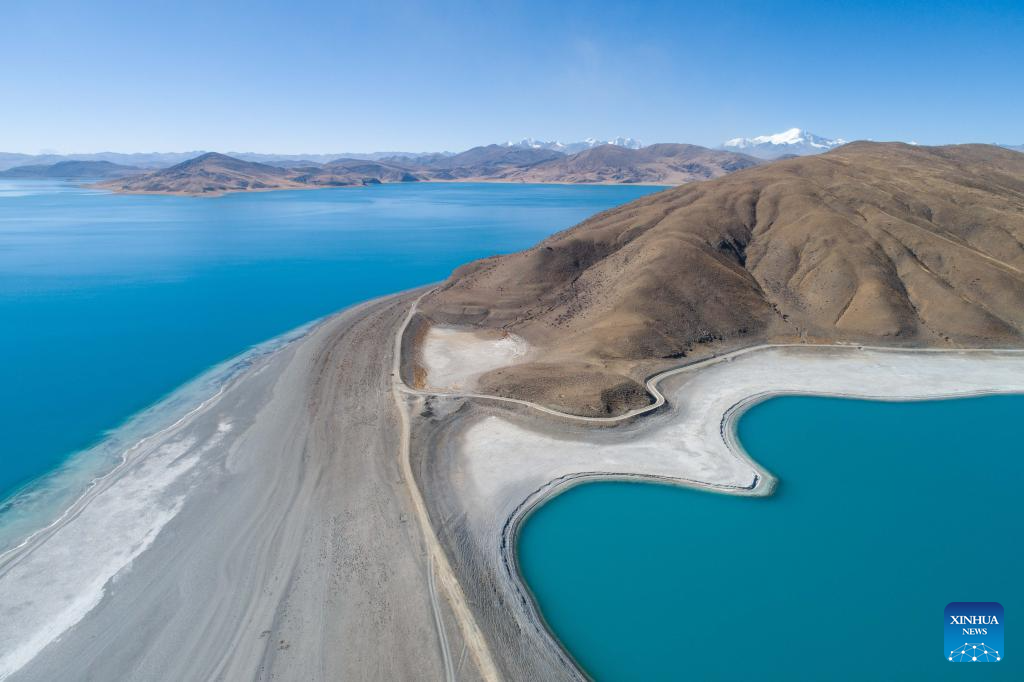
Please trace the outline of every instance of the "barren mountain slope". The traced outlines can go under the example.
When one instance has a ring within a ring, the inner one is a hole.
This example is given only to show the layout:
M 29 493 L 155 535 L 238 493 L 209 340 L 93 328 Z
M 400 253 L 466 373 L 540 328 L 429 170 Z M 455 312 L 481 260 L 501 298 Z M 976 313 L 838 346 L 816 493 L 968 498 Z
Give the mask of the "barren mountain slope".
M 157 193 L 211 195 L 237 191 L 300 188 L 305 184 L 293 179 L 294 173 L 288 170 L 264 164 L 245 161 L 217 153 L 208 153 L 168 168 L 143 175 L 98 183 L 100 187 L 127 193 Z
M 715 178 L 761 163 L 759 159 L 735 152 L 716 150 L 690 144 L 655 144 L 639 149 L 632 149 L 611 145 L 599 146 L 571 156 L 553 159 L 528 168 L 514 169 L 503 175 L 502 179 L 533 182 L 602 183 L 638 183 L 676 185 L 694 181 Z
M 339 159 L 327 164 L 287 168 L 246 161 L 218 153 L 208 153 L 169 168 L 139 176 L 99 183 L 101 187 L 129 193 L 164 193 L 198 195 L 218 195 L 230 192 L 368 185 L 386 182 L 409 182 L 423 179 L 406 168 L 392 164 L 354 159 Z
M 537 400 L 589 415 L 620 411 L 646 400 L 637 382 L 656 369 L 723 350 L 767 341 L 858 342 L 895 346 L 1024 346 L 1024 155 L 989 145 L 934 147 L 858 142 L 820 156 L 790 159 L 658 193 L 596 216 L 521 253 L 481 260 L 459 268 L 442 288 L 423 301 L 422 312 L 433 322 L 507 329 L 524 336 L 539 348 L 544 361 L 493 372 L 482 379 L 483 386 L 498 393 Z

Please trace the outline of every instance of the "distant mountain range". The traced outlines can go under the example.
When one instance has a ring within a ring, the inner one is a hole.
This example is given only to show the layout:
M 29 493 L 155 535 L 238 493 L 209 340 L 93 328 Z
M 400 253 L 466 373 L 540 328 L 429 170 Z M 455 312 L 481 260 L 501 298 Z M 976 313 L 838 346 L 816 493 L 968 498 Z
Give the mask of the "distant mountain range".
M 549 149 L 494 144 L 471 149 L 456 155 L 441 154 L 385 157 L 378 160 L 343 158 L 324 164 L 292 164 L 287 167 L 250 161 L 216 153 L 208 153 L 167 168 L 100 182 L 97 186 L 123 193 L 165 193 L 213 196 L 230 192 L 370 185 L 384 183 L 430 181 L 489 181 L 535 183 L 633 183 L 673 185 L 717 177 L 762 163 L 759 159 L 741 154 L 691 145 L 661 144 L 635 149 L 612 145 L 602 145 L 569 155 Z
M 50 153 L 36 155 L 0 152 L 0 171 L 27 166 L 48 166 L 69 161 L 105 162 L 127 168 L 150 170 L 166 168 L 203 155 L 205 151 L 161 153 L 125 153 L 107 152 L 65 155 Z M 454 152 L 413 152 L 391 151 L 364 153 L 306 154 L 277 154 L 228 151 L 227 155 L 241 160 L 272 165 L 284 168 L 301 168 L 324 165 L 339 159 L 365 160 L 421 166 L 441 166 L 445 158 L 461 156 Z M 820 153 L 846 143 L 848 141 L 819 136 L 799 128 L 793 128 L 781 133 L 746 138 L 742 137 L 725 141 L 718 150 L 736 152 L 763 159 L 774 159 L 786 156 L 797 156 Z M 575 142 L 544 141 L 531 138 L 474 148 L 498 147 L 556 152 L 568 156 L 599 147 L 610 146 L 633 150 L 644 149 L 643 143 L 631 137 L 619 137 L 608 140 L 589 138 Z M 1024 144 L 999 144 L 998 146 L 1024 152 Z M 29 171 L 19 171 L 21 177 L 26 177 Z M 57 172 L 67 172 L 71 167 L 65 167 Z
M 779 134 L 729 140 L 718 149 L 685 144 L 664 143 L 645 146 L 630 137 L 601 142 L 591 139 L 573 143 L 545 142 L 531 139 L 476 147 L 463 152 L 413 153 L 391 152 L 333 157 L 322 155 L 223 154 L 217 153 L 131 154 L 107 153 L 71 156 L 0 154 L 0 165 L 28 161 L 0 171 L 0 178 L 59 178 L 100 181 L 98 186 L 120 192 L 216 195 L 228 192 L 351 186 L 399 182 L 438 181 L 488 181 L 534 183 L 599 183 L 676 185 L 715 178 L 774 159 L 815 154 L 846 144 L 844 140 L 826 138 L 795 128 Z M 1024 145 L 999 145 L 1023 153 Z M 118 163 L 112 158 L 134 163 Z
M 509 141 L 504 144 L 508 147 L 542 149 L 560 152 L 569 155 L 574 154 L 597 147 L 609 145 L 631 149 L 641 149 L 644 145 L 638 140 L 627 137 L 619 137 L 609 140 L 600 140 L 593 138 L 587 138 L 579 142 L 565 143 L 555 141 L 547 142 L 528 138 L 515 142 Z
M 780 133 L 747 138 L 742 137 L 729 140 L 723 143 L 719 149 L 740 152 L 763 159 L 770 160 L 791 156 L 804 156 L 822 153 L 850 142 L 840 138 L 829 138 L 817 135 L 799 128 L 792 128 Z M 996 144 L 996 146 L 1024 153 L 1024 144 Z M 918 143 L 909 142 L 912 146 Z
M 492 144 L 473 148 L 452 156 L 436 158 L 400 159 L 393 160 L 405 163 L 406 167 L 421 170 L 433 179 L 444 180 L 477 179 L 497 179 L 513 169 L 528 168 L 551 160 L 564 158 L 564 154 L 552 150 Z
M 106 162 L 118 165 L 140 168 L 152 168 L 167 167 L 201 155 L 202 151 L 191 151 L 189 152 L 157 153 L 125 153 L 105 152 L 85 154 L 69 154 L 65 155 L 48 153 L 35 155 L 0 152 L 0 171 L 30 165 L 51 165 L 66 161 L 73 161 Z
M 146 169 L 166 168 L 203 155 L 206 151 L 198 150 L 189 152 L 151 153 L 127 153 L 105 152 L 82 154 L 65 154 L 45 153 L 36 155 L 0 152 L 0 171 L 26 165 L 49 165 L 64 161 L 104 161 L 120 165 Z M 287 168 L 326 164 L 340 158 L 379 161 L 392 161 L 399 159 L 425 160 L 454 156 L 456 152 L 416 152 L 388 151 L 367 153 L 301 154 L 277 154 L 228 151 L 227 155 L 246 161 L 269 164 Z M 610 144 L 635 149 L 642 147 L 640 142 L 631 138 L 619 138 L 603 142 L 593 138 L 571 143 L 548 142 L 526 139 L 516 142 L 507 142 L 500 146 L 551 150 L 565 154 L 571 154 L 605 144 Z
M 145 172 L 137 167 L 117 164 L 106 161 L 82 161 L 70 160 L 49 164 L 39 164 L 19 166 L 0 172 L 0 177 L 12 178 L 65 179 L 97 179 L 121 177 Z
M 207 151 L 189 151 L 191 152 L 147 153 L 128 153 L 104 152 L 84 154 L 44 154 L 34 155 L 0 152 L 0 171 L 28 165 L 49 165 L 64 161 L 86 161 L 97 162 L 102 161 L 120 165 L 152 170 L 169 167 L 205 155 Z M 423 156 L 449 156 L 451 152 L 431 153 L 394 152 L 318 154 L 291 155 L 287 154 L 269 154 L 246 152 L 227 152 L 232 157 L 251 162 L 272 164 L 282 167 L 297 167 L 326 164 L 339 158 L 374 160 L 389 158 L 417 158 Z
M 801 156 L 821 153 L 847 143 L 847 140 L 822 137 L 798 128 L 792 128 L 780 133 L 747 138 L 742 137 L 731 139 L 723 143 L 721 148 L 725 150 L 740 152 L 764 159 L 775 159 L 789 155 Z
M 719 177 L 729 173 L 759 164 L 761 160 L 748 155 L 685 144 L 666 144 L 635 148 L 605 144 L 567 156 L 563 155 L 526 168 L 515 168 L 500 176 L 502 180 L 527 182 L 654 184 L 676 185 Z
M 423 179 L 404 168 L 385 163 L 362 159 L 339 159 L 326 164 L 318 164 L 288 168 L 244 160 L 220 153 L 208 153 L 165 169 L 100 182 L 95 186 L 123 193 L 156 194 L 179 194 L 215 196 L 233 192 L 302 189 L 417 181 Z

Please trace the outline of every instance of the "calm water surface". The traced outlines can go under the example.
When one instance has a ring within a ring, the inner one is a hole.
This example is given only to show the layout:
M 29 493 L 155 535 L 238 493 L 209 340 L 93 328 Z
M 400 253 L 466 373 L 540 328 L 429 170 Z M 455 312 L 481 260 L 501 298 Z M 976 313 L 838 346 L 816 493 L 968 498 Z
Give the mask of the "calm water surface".
M 1022 542 L 1024 458 L 1020 429 L 1024 395 L 922 402 L 894 403 L 807 397 L 779 397 L 757 405 L 741 418 L 738 435 L 749 453 L 782 480 L 775 497 L 741 498 L 653 484 L 595 483 L 575 487 L 544 505 L 523 525 L 519 547 L 521 568 L 551 628 L 595 680 L 711 680 L 1024 679 L 1020 616 L 1024 611 L 1024 546 Z M 943 650 L 943 608 L 950 601 L 998 601 L 1006 608 L 1006 659 L 977 669 L 946 662 Z
M 521 249 L 596 212 L 631 200 L 658 188 L 641 187 L 438 184 L 383 185 L 369 188 L 242 194 L 210 199 L 158 196 L 121 196 L 84 190 L 60 182 L 0 181 L 0 503 L 13 510 L 13 493 L 61 466 L 71 454 L 98 443 L 106 432 L 204 370 L 264 340 L 358 301 L 443 279 L 455 267 L 474 258 Z

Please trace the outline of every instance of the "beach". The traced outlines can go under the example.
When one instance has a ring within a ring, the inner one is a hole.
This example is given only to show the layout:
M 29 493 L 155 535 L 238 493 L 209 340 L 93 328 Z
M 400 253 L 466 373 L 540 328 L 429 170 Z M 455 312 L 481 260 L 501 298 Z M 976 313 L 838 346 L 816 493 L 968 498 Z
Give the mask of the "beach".
M 374 300 L 326 320 L 302 338 L 253 366 L 197 411 L 144 444 L 123 467 L 96 486 L 73 514 L 5 559 L 0 569 L 0 629 L 5 643 L 0 674 L 21 680 L 86 679 L 442 679 L 447 677 L 436 625 L 452 619 L 433 610 L 425 550 L 397 455 L 399 431 L 390 378 L 393 333 L 405 314 L 409 295 Z M 460 679 L 471 678 L 455 627 L 446 636 Z
M 458 264 L 489 253 L 521 249 L 559 227 L 647 192 L 634 187 L 553 187 L 450 184 L 389 185 L 360 192 L 253 193 L 207 202 L 95 193 L 64 184 L 5 181 L 0 255 L 6 275 L 0 305 L 14 333 L 3 337 L 4 460 L 0 478 L 0 676 L 41 679 L 202 677 L 210 670 L 245 679 L 264 669 L 279 677 L 289 663 L 265 663 L 300 648 L 295 677 L 342 674 L 347 670 L 389 678 L 416 674 L 464 679 L 485 656 L 478 643 L 467 651 L 449 606 L 458 591 L 434 547 L 430 566 L 422 556 L 420 517 L 396 491 L 410 491 L 399 461 L 402 428 L 391 388 L 392 341 L 403 315 L 379 319 L 373 332 L 357 332 L 382 310 L 374 303 L 331 316 L 349 305 L 444 278 Z M 277 599 L 282 614 L 322 614 L 330 633 L 289 642 L 287 633 L 308 627 L 275 612 Z M 347 638 L 337 635 L 357 626 L 333 616 L 342 599 L 354 622 L 377 623 Z M 332 384 L 312 360 L 329 354 L 340 366 Z M 396 547 L 409 542 L 407 561 L 391 561 L 374 546 Z M 310 587 L 309 578 L 338 563 L 327 588 Z M 376 515 L 396 528 L 374 529 L 361 521 Z M 335 421 L 324 407 L 311 415 L 313 400 L 345 413 Z M 334 607 L 316 602 L 315 591 L 334 592 Z M 349 387 L 358 410 L 340 399 L 339 386 Z M 231 623 L 232 632 L 219 641 L 211 631 Z M 417 582 L 405 599 L 403 586 L 412 572 Z M 389 643 L 399 640 L 408 653 L 393 655 Z M 255 540 L 257 521 L 272 535 Z M 43 527 L 25 547 L 6 553 Z M 437 623 L 453 631 L 442 641 Z M 370 375 L 384 388 L 368 390 Z M 347 454 L 341 459 L 324 438 Z M 264 606 L 249 605 L 254 593 Z
M 734 437 L 735 420 L 745 407 L 768 396 L 793 392 L 903 399 L 1024 391 L 1024 354 L 1010 351 L 896 351 L 850 347 L 761 347 L 733 353 L 654 377 L 648 385 L 657 398 L 650 408 L 610 420 L 575 418 L 513 400 L 416 389 L 406 383 L 414 350 L 405 332 L 422 289 L 366 302 L 315 324 L 305 335 L 262 357 L 178 422 L 143 441 L 58 522 L 0 560 L 0 635 L 6 643 L 0 662 L 0 676 L 14 680 L 91 679 L 579 679 L 583 676 L 571 657 L 549 633 L 518 570 L 515 546 L 518 530 L 531 511 L 570 485 L 598 479 L 650 480 L 739 495 L 770 495 L 776 478 L 747 456 Z

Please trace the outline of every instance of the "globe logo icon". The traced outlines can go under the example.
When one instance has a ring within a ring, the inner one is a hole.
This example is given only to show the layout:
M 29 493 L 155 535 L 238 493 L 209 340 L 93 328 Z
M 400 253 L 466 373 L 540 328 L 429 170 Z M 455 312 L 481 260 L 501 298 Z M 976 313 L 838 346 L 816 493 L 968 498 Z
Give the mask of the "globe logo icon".
M 1001 660 L 1000 652 L 992 648 L 987 646 L 983 643 L 966 643 L 950 651 L 948 655 L 948 660 L 955 662 L 993 662 Z

